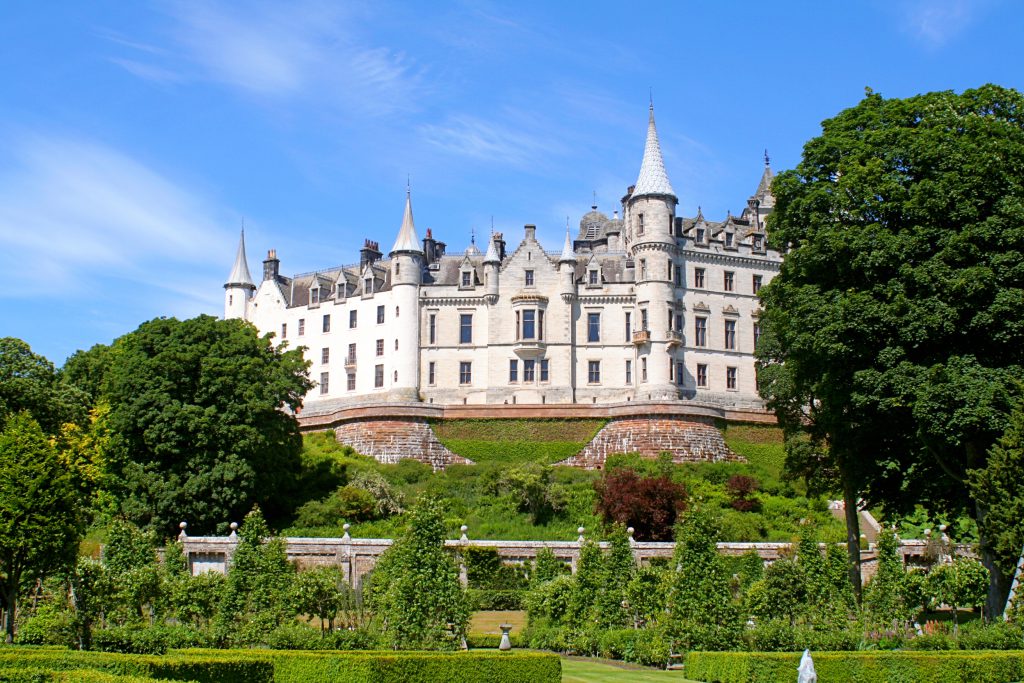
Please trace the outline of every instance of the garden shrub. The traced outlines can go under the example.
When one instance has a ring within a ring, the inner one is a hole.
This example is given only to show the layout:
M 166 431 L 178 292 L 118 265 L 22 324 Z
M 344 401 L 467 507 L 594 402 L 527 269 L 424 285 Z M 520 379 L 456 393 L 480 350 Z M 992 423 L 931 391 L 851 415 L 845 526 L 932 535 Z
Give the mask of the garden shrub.
M 467 600 L 471 611 L 494 610 L 524 610 L 526 590 L 508 590 L 474 589 L 467 589 Z
M 92 648 L 97 651 L 130 654 L 163 654 L 169 649 L 204 647 L 211 645 L 211 639 L 208 633 L 183 626 L 159 626 L 141 627 L 127 626 L 96 630 L 92 632 Z
M 604 631 L 600 636 L 598 649 L 600 656 L 648 666 L 665 667 L 670 652 L 669 641 L 660 629 L 617 629 Z
M 916 683 L 924 681 L 947 683 L 1004 683 L 1024 678 L 1024 658 L 1018 653 L 988 652 L 825 652 L 813 654 L 815 667 L 820 681 L 856 681 L 860 683 Z M 692 680 L 720 683 L 770 683 L 795 679 L 801 653 L 691 652 L 686 657 L 686 676 Z

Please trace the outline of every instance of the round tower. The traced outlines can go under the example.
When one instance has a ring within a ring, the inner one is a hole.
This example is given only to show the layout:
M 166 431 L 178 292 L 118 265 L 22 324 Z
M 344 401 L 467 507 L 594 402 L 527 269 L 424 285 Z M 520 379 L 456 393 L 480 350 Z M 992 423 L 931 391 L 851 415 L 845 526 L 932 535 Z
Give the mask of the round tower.
M 628 245 L 628 252 L 634 263 L 638 308 L 637 331 L 641 333 L 633 336 L 638 348 L 638 397 L 655 400 L 676 399 L 679 393 L 672 379 L 678 337 L 672 333 L 672 310 L 674 306 L 673 275 L 678 262 L 674 228 L 677 199 L 666 172 L 656 129 L 652 104 L 649 113 L 649 122 L 644 154 L 638 179 L 624 203 L 624 232 Z
M 415 230 L 411 206 L 411 196 L 408 188 L 402 224 L 396 241 L 390 253 L 391 267 L 393 311 L 388 311 L 396 341 L 397 348 L 391 368 L 385 368 L 391 387 L 390 396 L 395 401 L 419 401 L 419 362 L 420 356 L 419 347 L 420 333 L 419 288 L 421 284 L 424 258 Z
M 225 300 L 224 319 L 247 319 L 248 302 L 255 291 L 256 287 L 252 280 L 248 267 L 245 250 L 244 233 L 244 228 L 241 234 L 234 264 L 225 286 Z
M 501 262 L 495 236 L 493 233 L 492 235 L 483 261 L 486 284 L 486 292 L 485 297 L 488 304 L 493 305 L 497 302 L 499 297 L 500 269 Z
M 576 294 L 575 281 L 575 270 L 577 259 L 573 249 L 568 227 L 567 226 L 564 246 L 558 262 L 558 267 L 560 286 L 560 295 L 565 303 L 569 303 L 574 299 Z

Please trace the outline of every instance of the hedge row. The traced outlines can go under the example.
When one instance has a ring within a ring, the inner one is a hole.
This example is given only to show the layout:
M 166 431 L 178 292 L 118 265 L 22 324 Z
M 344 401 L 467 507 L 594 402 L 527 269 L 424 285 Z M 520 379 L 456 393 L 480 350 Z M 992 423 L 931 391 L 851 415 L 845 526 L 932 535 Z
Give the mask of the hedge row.
M 388 651 L 378 652 L 356 651 L 320 652 L 253 650 L 249 651 L 224 651 L 232 655 L 247 654 L 255 658 L 268 659 L 274 663 L 274 683 L 310 683 L 314 681 L 331 681 L 337 683 L 437 683 L 441 681 L 456 683 L 559 683 L 561 679 L 561 664 L 558 655 L 551 653 L 529 652 L 456 652 Z M 217 651 L 183 651 L 183 653 L 217 656 Z
M 471 611 L 495 611 L 524 610 L 526 590 L 505 590 L 469 588 L 467 592 L 467 597 Z
M 274 669 L 269 657 L 255 657 L 247 653 L 227 653 L 217 656 L 189 655 L 159 656 L 70 651 L 42 650 L 6 650 L 0 651 L 0 671 L 9 678 L 21 672 L 34 674 L 89 669 L 120 676 L 131 676 L 203 683 L 269 683 L 274 680 Z M 37 680 L 54 680 L 43 678 Z
M 917 683 L 921 681 L 936 683 L 1002 683 L 1024 679 L 1024 653 L 1018 652 L 823 652 L 812 655 L 819 681 L 847 681 L 851 683 Z M 685 671 L 688 679 L 710 683 L 774 683 L 778 681 L 795 680 L 801 653 L 696 652 L 687 655 Z
M 0 670 L 0 683 L 149 683 L 154 679 L 135 676 L 122 676 L 97 670 L 79 669 L 64 671 L 58 671 L 39 669 L 28 669 L 24 670 Z

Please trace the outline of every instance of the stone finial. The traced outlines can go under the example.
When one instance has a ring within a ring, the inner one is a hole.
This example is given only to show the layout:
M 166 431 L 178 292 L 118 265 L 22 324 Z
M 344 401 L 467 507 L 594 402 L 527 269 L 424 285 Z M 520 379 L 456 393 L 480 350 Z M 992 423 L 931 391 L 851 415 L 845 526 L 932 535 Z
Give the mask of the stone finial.
M 239 526 L 237 522 L 231 522 L 229 526 L 230 530 L 229 537 L 228 535 L 229 540 L 235 540 L 239 537 L 237 535 L 237 530 Z
M 468 526 L 464 524 L 460 526 L 461 535 L 460 540 L 462 542 L 468 542 L 469 540 L 467 534 Z
M 585 527 L 582 526 L 578 527 L 577 532 L 579 536 L 577 540 L 579 543 L 583 543 L 585 540 L 584 534 L 585 530 Z
M 347 542 L 351 541 L 351 537 L 349 531 L 351 526 L 348 522 L 343 525 L 343 529 L 344 535 L 343 533 L 342 541 Z
M 636 542 L 634 536 L 635 530 L 632 526 L 627 528 L 627 532 L 629 539 L 630 544 L 635 544 Z
M 188 537 L 186 531 L 188 525 L 186 521 L 183 521 L 179 523 L 180 532 L 178 536 L 179 540 L 182 540 Z

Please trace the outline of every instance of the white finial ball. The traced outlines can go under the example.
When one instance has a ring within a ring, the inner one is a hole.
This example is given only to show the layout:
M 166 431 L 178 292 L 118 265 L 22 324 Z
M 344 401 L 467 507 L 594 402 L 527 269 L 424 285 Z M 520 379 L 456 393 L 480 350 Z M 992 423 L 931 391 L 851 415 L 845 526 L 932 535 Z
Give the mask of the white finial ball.
M 464 533 L 467 531 L 468 531 L 468 526 L 464 524 L 460 526 L 460 530 L 463 534 Z
M 627 528 L 627 532 L 631 537 L 635 532 L 635 531 L 634 527 L 629 527 Z
M 343 530 L 347 532 L 351 527 L 352 526 L 348 523 L 344 523 L 346 524 L 343 524 Z
M 232 531 L 236 531 L 239 526 L 237 522 L 231 522 L 229 526 Z
M 578 527 L 577 532 L 582 535 L 585 531 L 585 529 L 583 526 L 579 526 L 581 527 Z
M 945 532 L 947 529 L 947 525 L 943 524 L 942 523 L 939 527 L 939 529 L 941 532 Z
M 183 530 L 187 528 L 187 522 L 183 521 L 179 523 L 179 528 Z

